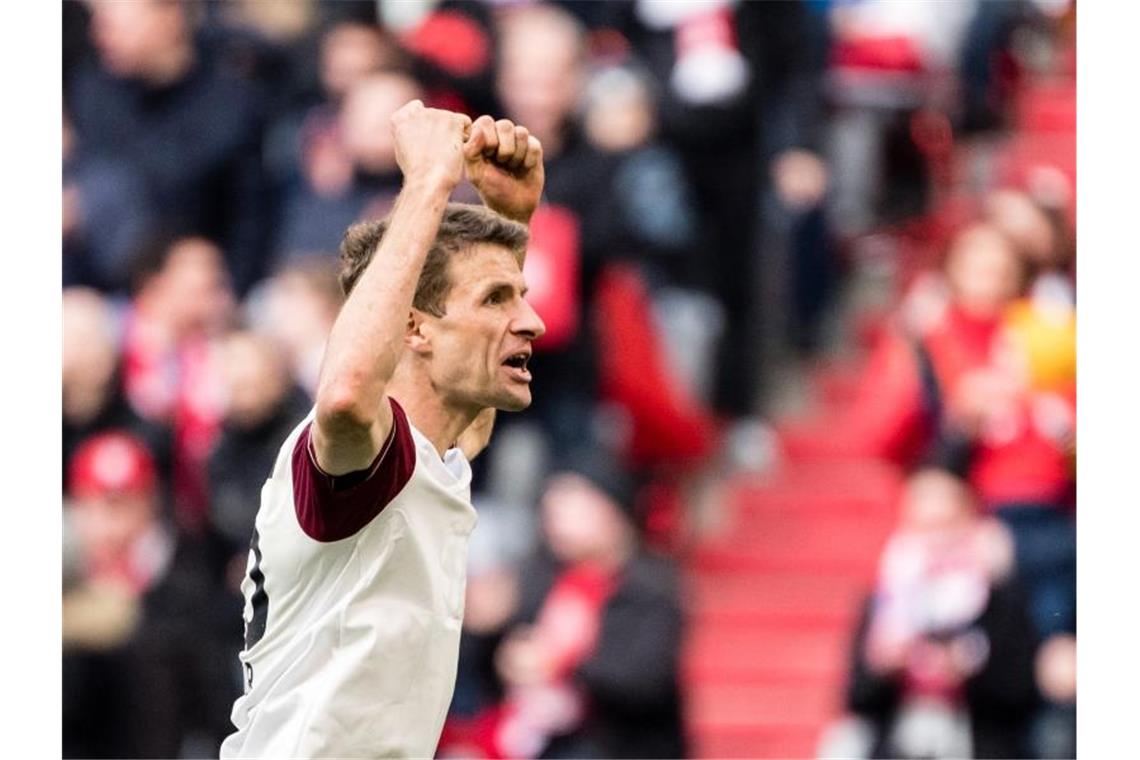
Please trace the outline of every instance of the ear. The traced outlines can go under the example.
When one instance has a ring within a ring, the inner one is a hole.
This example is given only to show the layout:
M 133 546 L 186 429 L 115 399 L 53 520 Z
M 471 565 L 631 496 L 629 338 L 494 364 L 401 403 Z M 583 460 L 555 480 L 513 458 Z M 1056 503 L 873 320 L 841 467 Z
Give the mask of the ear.
M 427 322 L 428 315 L 414 308 L 409 311 L 406 331 L 404 339 L 406 348 L 420 355 L 431 354 L 430 326 Z

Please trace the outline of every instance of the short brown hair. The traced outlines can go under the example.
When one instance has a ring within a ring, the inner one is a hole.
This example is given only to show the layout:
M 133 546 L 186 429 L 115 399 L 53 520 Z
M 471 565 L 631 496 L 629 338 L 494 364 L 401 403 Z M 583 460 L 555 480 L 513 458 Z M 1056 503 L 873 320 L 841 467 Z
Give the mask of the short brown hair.
M 508 219 L 483 206 L 457 203 L 448 203 L 434 241 L 428 253 L 417 284 L 413 305 L 417 309 L 436 316 L 444 315 L 444 306 L 452 284 L 449 279 L 447 264 L 451 257 L 479 244 L 497 245 L 509 249 L 521 265 L 525 256 L 529 235 L 526 225 Z M 390 219 L 355 223 L 346 231 L 340 247 L 341 268 L 339 278 L 342 290 L 347 296 L 367 266 L 388 228 Z

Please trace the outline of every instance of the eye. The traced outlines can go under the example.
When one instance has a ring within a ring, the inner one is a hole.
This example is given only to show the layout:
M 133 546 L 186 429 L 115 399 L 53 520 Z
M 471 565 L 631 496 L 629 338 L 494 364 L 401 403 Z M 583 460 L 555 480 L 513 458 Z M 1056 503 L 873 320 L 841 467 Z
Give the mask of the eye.
M 484 300 L 484 305 L 497 305 L 502 303 L 505 298 L 504 293 L 502 289 L 496 289 L 489 294 Z

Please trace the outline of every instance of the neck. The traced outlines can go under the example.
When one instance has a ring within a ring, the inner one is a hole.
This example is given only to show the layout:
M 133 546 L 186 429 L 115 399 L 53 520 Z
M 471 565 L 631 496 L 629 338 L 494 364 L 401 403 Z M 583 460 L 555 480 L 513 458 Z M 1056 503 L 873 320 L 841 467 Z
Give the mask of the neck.
M 105 406 L 109 396 L 108 383 L 81 384 L 73 382 L 64 384 L 62 400 L 62 409 L 64 419 L 76 425 L 84 425 L 95 419 Z
M 193 42 L 189 39 L 168 48 L 165 55 L 156 61 L 144 75 L 143 79 L 151 88 L 162 88 L 173 84 L 183 78 L 192 67 L 195 59 Z
M 615 572 L 626 566 L 634 555 L 636 548 L 635 539 L 629 530 L 623 530 L 621 537 L 608 555 L 607 560 L 609 567 Z
M 634 554 L 636 546 L 632 539 L 627 535 L 623 535 L 610 545 L 604 547 L 579 564 L 589 565 L 608 574 L 615 574 L 621 571 L 628 563 Z
M 972 326 L 986 327 L 996 324 L 1002 316 L 1002 310 L 988 303 L 981 304 L 959 301 L 951 311 L 959 323 L 967 323 Z
M 457 406 L 448 402 L 439 392 L 425 372 L 415 365 L 413 358 L 405 355 L 388 385 L 387 393 L 399 403 L 414 426 L 427 437 L 441 456 L 455 445 L 461 433 L 469 427 L 479 412 L 478 408 Z

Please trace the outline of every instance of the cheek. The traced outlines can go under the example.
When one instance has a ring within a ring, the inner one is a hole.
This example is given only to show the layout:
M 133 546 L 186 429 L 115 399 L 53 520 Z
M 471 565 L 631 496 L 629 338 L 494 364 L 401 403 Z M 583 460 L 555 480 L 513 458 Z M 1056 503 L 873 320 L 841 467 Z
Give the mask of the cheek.
M 484 375 L 482 350 L 475 345 L 473 337 L 465 331 L 455 330 L 438 335 L 433 340 L 433 362 L 435 375 L 447 385 L 462 385 Z
M 463 365 L 471 369 L 485 373 L 492 361 L 492 348 L 496 343 L 492 332 L 486 325 L 472 320 L 467 325 L 468 329 L 456 332 L 452 349 L 455 355 Z

